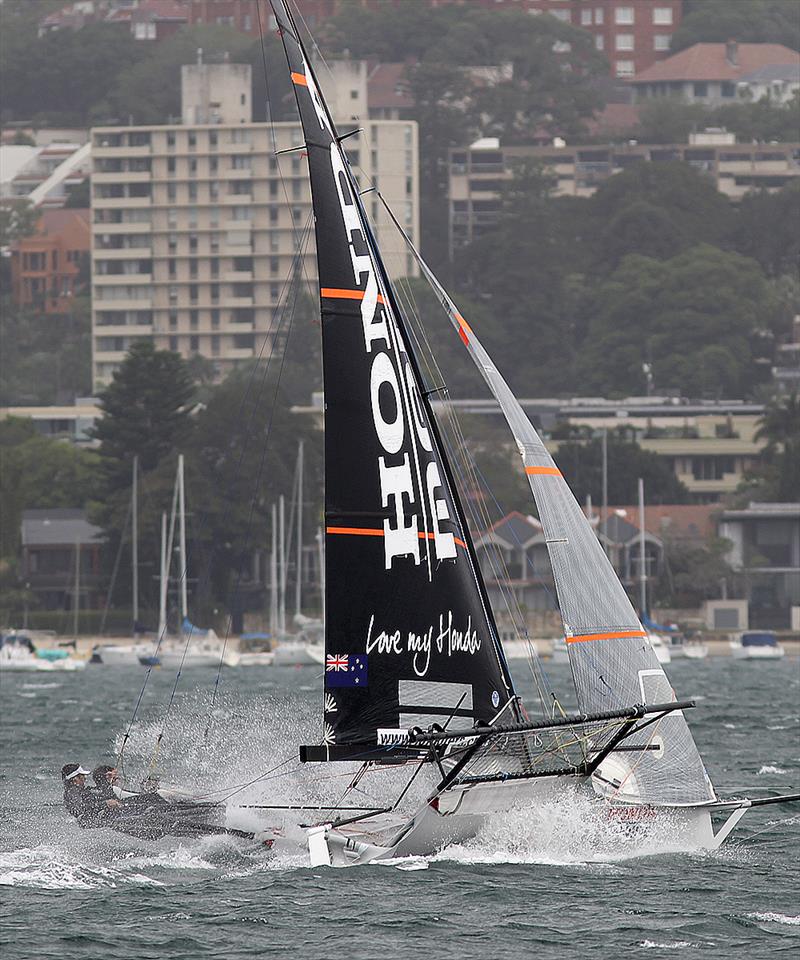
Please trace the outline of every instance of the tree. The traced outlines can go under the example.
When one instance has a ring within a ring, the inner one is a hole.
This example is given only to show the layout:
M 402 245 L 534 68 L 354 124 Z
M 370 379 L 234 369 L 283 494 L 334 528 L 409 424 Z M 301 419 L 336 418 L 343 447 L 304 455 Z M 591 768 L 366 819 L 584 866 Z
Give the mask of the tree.
M 290 502 L 298 439 L 305 439 L 305 517 L 321 517 L 321 504 L 317 498 L 322 488 L 322 435 L 309 418 L 293 414 L 278 378 L 278 365 L 256 362 L 233 371 L 214 391 L 205 408 L 199 412 L 187 459 L 187 483 L 194 517 L 191 527 L 193 550 L 190 569 L 198 584 L 198 605 L 206 611 L 215 604 L 232 606 L 237 602 L 233 595 L 243 581 L 249 581 L 254 551 L 265 552 L 271 533 L 271 506 L 282 492 Z
M 720 596 L 722 581 L 733 577 L 733 572 L 726 558 L 731 546 L 730 541 L 719 538 L 711 538 L 705 545 L 667 538 L 664 543 L 664 573 L 657 582 L 654 593 L 654 602 L 663 607 L 684 608 L 697 608 L 706 600 Z
M 730 201 L 718 192 L 712 180 L 682 162 L 655 162 L 637 164 L 601 184 L 590 203 L 591 229 L 596 238 L 595 255 L 595 270 L 605 273 L 613 271 L 627 254 L 635 253 L 667 258 L 700 243 L 721 245 L 730 229 L 733 216 Z
M 634 504 L 637 499 L 638 478 L 643 477 L 648 503 L 665 504 L 684 503 L 688 501 L 688 491 L 675 475 L 667 461 L 656 453 L 644 450 L 636 443 L 626 438 L 624 432 L 610 431 L 607 438 L 607 451 L 608 503 L 613 506 Z M 570 440 L 560 443 L 554 458 L 578 501 L 582 504 L 589 495 L 595 505 L 602 503 L 602 440 L 596 437 L 589 440 Z
M 731 38 L 744 42 L 768 42 L 784 44 L 795 50 L 800 50 L 800 25 L 798 21 L 796 0 L 738 0 L 734 4 L 728 0 L 686 0 L 683 20 L 672 36 L 671 49 L 678 51 L 699 42 L 724 42 Z
M 0 525 L 0 558 L 14 558 L 18 552 L 21 515 L 25 509 L 56 507 L 86 507 L 91 496 L 97 457 L 94 452 L 76 446 L 70 442 L 51 439 L 38 435 L 32 420 L 12 417 L 0 423 L 0 457 L 2 461 L 0 472 L 0 501 L 2 505 L 2 521 Z
M 797 500 L 800 489 L 800 395 L 794 393 L 786 396 L 773 399 L 767 406 L 755 434 L 755 440 L 767 440 L 760 463 L 744 480 L 738 491 L 741 498 L 747 500 L 789 502 Z
M 797 224 L 800 220 L 800 183 L 794 181 L 773 194 L 763 191 L 748 194 L 740 201 L 730 235 L 730 242 L 738 252 L 759 262 L 767 276 L 796 275 L 796 266 L 800 259 L 800 233 L 797 229 Z
M 27 199 L 18 199 L 11 202 L 5 201 L 0 204 L 0 250 L 5 250 L 14 243 L 35 233 L 36 228 L 39 218 L 39 213 Z
M 637 394 L 647 390 L 644 365 L 650 363 L 657 390 L 678 390 L 686 397 L 748 396 L 765 374 L 754 359 L 753 342 L 759 332 L 778 329 L 781 320 L 774 295 L 755 261 L 702 244 L 664 262 L 629 254 L 615 273 L 597 288 L 589 333 L 580 358 L 578 381 L 588 394 Z

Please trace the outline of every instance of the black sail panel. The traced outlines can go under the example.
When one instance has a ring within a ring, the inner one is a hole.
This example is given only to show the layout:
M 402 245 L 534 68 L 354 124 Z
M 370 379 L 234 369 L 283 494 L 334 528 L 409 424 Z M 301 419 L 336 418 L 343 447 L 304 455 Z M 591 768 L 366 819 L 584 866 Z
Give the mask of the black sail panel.
M 326 744 L 376 743 L 379 730 L 478 720 L 490 721 L 514 695 L 476 563 L 427 404 L 423 401 L 414 358 L 360 203 L 354 180 L 291 21 L 280 0 L 273 0 L 298 102 L 308 156 L 315 220 L 321 303 L 325 405 L 326 616 L 325 739 Z

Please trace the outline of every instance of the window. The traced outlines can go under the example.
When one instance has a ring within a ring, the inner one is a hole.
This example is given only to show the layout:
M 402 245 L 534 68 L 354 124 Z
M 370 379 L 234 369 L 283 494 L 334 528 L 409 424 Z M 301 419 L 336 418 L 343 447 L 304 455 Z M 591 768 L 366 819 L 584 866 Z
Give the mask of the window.
M 615 23 L 618 25 L 630 25 L 634 23 L 634 7 L 617 7 L 615 10 Z
M 653 10 L 653 24 L 658 25 L 671 25 L 673 22 L 673 12 L 671 8 L 667 7 L 655 7 Z
M 219 199 L 219 185 L 217 181 L 210 181 L 208 186 L 209 194 L 209 199 L 213 201 Z
M 167 161 L 167 170 L 169 175 L 174 175 L 176 170 L 176 161 L 174 157 L 169 157 Z
M 178 336 L 169 336 L 169 349 L 173 352 L 177 352 L 179 348 L 178 345 Z
M 670 47 L 671 35 L 669 34 L 655 34 L 653 44 L 655 51 L 668 51 Z
M 209 157 L 209 172 L 213 174 L 217 173 L 218 169 L 218 157 Z
M 195 353 L 199 351 L 199 336 L 193 335 L 189 337 L 190 343 L 190 351 L 195 352 Z
M 177 188 L 175 183 L 171 182 L 167 184 L 167 198 L 168 202 L 175 202 L 177 198 Z
M 219 291 L 220 289 L 218 284 L 210 284 L 210 298 L 211 302 L 215 304 L 219 302 L 220 295 Z
M 571 11 L 557 9 L 549 11 L 555 18 L 564 22 L 571 22 Z
M 190 234 L 189 239 L 189 253 L 197 253 L 198 249 L 198 238 L 197 234 Z
M 209 236 L 209 249 L 212 254 L 219 253 L 220 242 L 219 233 L 211 233 Z
M 231 169 L 245 169 L 249 170 L 251 167 L 251 157 L 248 155 L 232 155 L 231 160 Z
M 190 302 L 196 303 L 198 299 L 198 288 L 197 284 L 189 284 L 189 296 Z
M 196 330 L 198 328 L 199 318 L 199 312 L 196 308 L 189 310 L 190 325 L 190 329 Z
M 592 24 L 592 13 L 591 9 L 583 9 L 581 12 L 581 25 L 586 26 Z
M 233 143 L 251 143 L 251 135 L 249 130 L 243 129 L 235 129 L 231 131 L 230 142 Z
M 211 207 L 208 212 L 209 218 L 209 224 L 211 227 L 215 227 L 219 225 L 219 208 L 215 207 Z
M 176 140 L 175 131 L 167 131 L 167 148 L 171 150 L 175 148 Z
M 602 7 L 595 7 L 595 25 L 602 25 L 604 22 L 604 11 Z
M 175 259 L 170 258 L 168 261 L 168 272 L 170 278 L 176 278 L 176 263 Z
M 618 60 L 616 63 L 616 77 L 628 77 L 634 75 L 634 62 L 630 60 Z
M 217 131 L 209 131 L 209 146 L 215 149 L 218 144 L 218 135 Z
M 213 308 L 210 312 L 210 320 L 212 329 L 216 329 L 219 327 L 220 319 L 220 312 L 218 308 Z
M 693 85 L 693 96 L 696 98 L 704 98 L 708 96 L 708 84 L 705 82 L 695 82 Z
M 209 265 L 210 269 L 210 274 L 212 278 L 218 278 L 220 270 L 219 263 L 219 259 L 215 257 L 210 259 Z
M 233 346 L 237 349 L 252 349 L 254 344 L 254 338 L 253 334 L 235 334 L 233 337 Z
M 233 221 L 247 221 L 251 220 L 252 214 L 251 208 L 246 206 L 235 206 L 230 209 Z
M 350 94 L 351 101 L 352 100 L 357 100 L 359 95 L 357 89 L 351 89 Z
M 594 39 L 595 39 L 595 46 L 597 50 L 602 51 L 604 48 L 604 37 L 601 35 L 596 35 Z
M 196 133 L 192 131 L 188 133 L 188 146 L 190 150 L 194 150 L 197 144 L 197 140 Z
M 191 181 L 188 185 L 188 199 L 192 202 L 196 202 L 198 198 L 198 193 L 197 184 Z
M 196 228 L 198 224 L 198 212 L 196 207 L 188 208 L 188 225 L 192 228 Z
M 721 84 L 720 93 L 723 98 L 731 98 L 735 96 L 735 83 L 728 81 L 723 81 Z
M 178 323 L 178 311 L 176 307 L 170 308 L 168 317 L 169 319 L 169 326 L 170 330 L 176 330 Z
M 210 337 L 211 351 L 212 355 L 215 356 L 219 355 L 220 350 L 219 341 L 220 339 L 218 335 L 215 335 Z
M 634 48 L 634 34 L 617 34 L 615 38 L 615 49 L 618 51 L 632 51 Z
M 170 304 L 176 304 L 178 300 L 178 290 L 176 285 L 170 285 L 168 291 L 168 295 Z
M 270 224 L 277 224 L 279 218 L 278 209 L 275 207 L 269 207 L 269 216 Z
M 198 279 L 198 262 L 195 258 L 189 261 L 189 275 L 191 279 Z
M 177 252 L 177 236 L 174 234 L 170 234 L 168 238 L 168 250 L 171 255 Z

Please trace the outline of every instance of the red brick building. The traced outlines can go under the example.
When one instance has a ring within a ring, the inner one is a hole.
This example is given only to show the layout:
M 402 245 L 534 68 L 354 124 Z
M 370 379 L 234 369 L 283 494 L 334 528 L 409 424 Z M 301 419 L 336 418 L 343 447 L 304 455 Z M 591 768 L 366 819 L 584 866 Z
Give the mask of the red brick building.
M 15 303 L 21 306 L 35 308 L 46 314 L 70 313 L 73 297 L 81 292 L 81 273 L 84 265 L 88 265 L 91 237 L 89 210 L 63 208 L 45 210 L 38 221 L 36 233 L 16 243 L 12 248 L 11 272 L 12 292 Z

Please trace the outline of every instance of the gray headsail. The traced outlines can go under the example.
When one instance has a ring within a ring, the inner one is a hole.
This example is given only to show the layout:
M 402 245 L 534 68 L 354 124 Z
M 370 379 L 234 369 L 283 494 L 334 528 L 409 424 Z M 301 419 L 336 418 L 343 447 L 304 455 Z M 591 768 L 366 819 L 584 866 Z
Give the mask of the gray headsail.
M 501 374 L 440 283 L 406 236 L 407 242 L 470 355 L 499 404 L 514 437 L 538 508 L 551 562 L 580 710 L 589 713 L 622 708 L 638 703 L 668 702 L 675 696 L 632 605 L 593 530 L 549 452 Z M 716 797 L 683 714 L 676 712 L 637 736 L 640 745 L 649 745 L 649 750 L 627 754 L 630 760 L 615 759 L 615 774 L 609 787 L 611 794 L 655 804 L 686 804 L 706 802 Z

